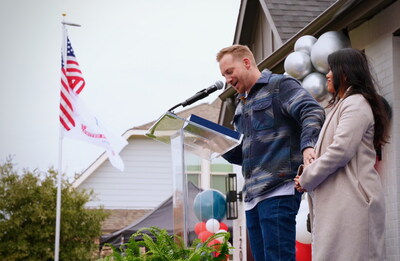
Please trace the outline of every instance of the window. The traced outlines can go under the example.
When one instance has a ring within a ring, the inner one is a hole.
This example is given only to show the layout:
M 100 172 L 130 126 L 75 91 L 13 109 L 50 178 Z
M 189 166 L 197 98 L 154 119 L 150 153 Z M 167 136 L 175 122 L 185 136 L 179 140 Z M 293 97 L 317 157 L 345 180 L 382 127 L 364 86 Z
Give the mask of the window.
M 225 178 L 227 174 L 233 172 L 233 165 L 231 164 L 221 157 L 212 160 L 210 164 L 210 182 L 209 187 L 213 189 L 217 189 L 224 194 L 226 193 L 225 182 Z M 197 186 L 200 187 L 208 187 L 206 186 L 202 186 L 201 181 L 202 169 L 202 159 L 195 155 L 187 153 L 185 156 L 185 160 L 187 175 L 187 179 Z M 207 173 L 209 171 L 203 171 L 203 173 Z
M 201 186 L 200 182 L 201 166 L 201 158 L 199 158 L 199 157 L 189 153 L 186 153 L 185 156 L 185 162 L 187 174 L 187 180 L 192 182 L 195 185 L 199 187 Z

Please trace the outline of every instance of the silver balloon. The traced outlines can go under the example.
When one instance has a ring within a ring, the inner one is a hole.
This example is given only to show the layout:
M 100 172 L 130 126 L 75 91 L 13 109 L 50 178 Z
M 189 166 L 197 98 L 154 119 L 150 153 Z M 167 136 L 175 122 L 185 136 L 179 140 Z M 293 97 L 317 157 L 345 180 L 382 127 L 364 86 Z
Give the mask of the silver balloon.
M 319 101 L 323 100 L 327 93 L 326 78 L 324 74 L 317 72 L 312 72 L 303 79 L 302 84 L 303 88 L 305 88 L 315 99 Z
M 313 46 L 311 52 L 311 60 L 313 65 L 316 70 L 322 73 L 326 74 L 329 70 L 328 60 L 327 59 L 330 54 L 340 49 L 345 48 L 350 46 L 350 42 L 346 36 L 339 32 L 330 31 L 321 35 L 317 41 Z
M 318 39 L 333 38 L 339 40 L 339 41 L 344 43 L 347 47 L 350 46 L 350 42 L 348 38 L 342 33 L 337 31 L 328 31 L 321 35 Z
M 311 60 L 309 55 L 303 52 L 293 52 L 286 57 L 284 64 L 284 68 L 287 73 L 293 77 L 297 79 L 301 79 L 303 78 L 311 72 L 313 68 L 312 65 Z
M 311 54 L 311 50 L 313 45 L 314 45 L 317 40 L 318 39 L 313 36 L 309 35 L 305 35 L 301 37 L 295 42 L 294 49 L 294 51 L 299 51 L 307 53 L 309 55 Z

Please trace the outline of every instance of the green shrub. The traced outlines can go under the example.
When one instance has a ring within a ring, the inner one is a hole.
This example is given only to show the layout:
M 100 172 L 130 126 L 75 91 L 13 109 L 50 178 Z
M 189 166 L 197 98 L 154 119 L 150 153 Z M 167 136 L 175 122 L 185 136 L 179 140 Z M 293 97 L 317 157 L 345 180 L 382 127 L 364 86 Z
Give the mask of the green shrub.
M 209 260 L 220 261 L 226 260 L 226 258 L 229 254 L 229 248 L 228 241 L 230 234 L 228 233 L 217 233 L 203 243 L 197 238 L 190 247 L 185 247 L 182 238 L 176 235 L 169 235 L 165 229 L 160 229 L 156 227 L 151 227 L 149 228 L 143 228 L 131 236 L 128 243 L 123 245 L 118 249 L 108 244 L 107 245 L 112 247 L 114 253 L 100 260 L 109 261 L 140 261 L 144 260 L 149 261 L 205 261 Z M 223 243 L 212 245 L 213 240 L 219 237 L 224 237 Z M 150 235 L 142 231 L 149 231 Z
M 4 164 L 0 165 L 0 260 L 13 261 L 23 260 L 25 261 L 50 260 L 54 259 L 56 208 L 57 186 L 56 188 L 57 172 L 51 169 L 47 172 L 32 171 L 24 170 L 23 174 L 19 175 L 10 159 Z M 95 260 L 93 254 L 98 248 L 94 240 L 101 235 L 101 222 L 108 216 L 103 209 L 86 209 L 85 204 L 92 198 L 92 193 L 88 192 L 75 190 L 68 181 L 63 180 L 61 213 L 60 242 L 60 260 L 66 261 L 89 260 Z

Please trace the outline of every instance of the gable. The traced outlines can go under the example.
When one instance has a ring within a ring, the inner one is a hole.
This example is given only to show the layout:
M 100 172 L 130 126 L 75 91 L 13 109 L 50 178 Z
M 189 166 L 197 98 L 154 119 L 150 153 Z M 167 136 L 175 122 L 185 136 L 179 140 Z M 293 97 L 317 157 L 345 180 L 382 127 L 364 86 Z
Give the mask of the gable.
M 333 0 L 301 0 L 303 1 L 295 0 L 260 0 L 264 1 L 271 15 L 273 21 L 276 27 L 282 41 L 284 43 L 298 32 L 308 24 L 314 19 L 322 13 L 331 5 L 337 1 Z
M 242 1 L 237 24 L 234 43 L 238 44 L 247 45 L 253 51 L 256 61 L 260 62 L 278 49 L 298 33 L 301 29 L 305 27 L 319 16 L 332 5 L 337 1 L 331 0 L 301 0 L 270 0 L 248 1 Z

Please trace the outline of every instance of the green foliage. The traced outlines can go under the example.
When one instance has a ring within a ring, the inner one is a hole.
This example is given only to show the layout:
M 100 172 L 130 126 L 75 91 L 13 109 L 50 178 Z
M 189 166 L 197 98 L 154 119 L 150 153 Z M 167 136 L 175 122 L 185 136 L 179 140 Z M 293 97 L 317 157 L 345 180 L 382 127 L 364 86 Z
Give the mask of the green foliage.
M 209 261 L 207 260 L 221 261 L 226 260 L 226 256 L 229 255 L 229 244 L 228 246 L 229 233 L 217 233 L 202 244 L 199 239 L 196 239 L 190 247 L 185 248 L 182 239 L 176 235 L 171 236 L 165 229 L 160 229 L 156 227 L 152 227 L 150 228 L 143 228 L 131 236 L 128 243 L 123 245 L 118 249 L 110 245 L 113 249 L 113 253 L 101 260 L 108 261 L 183 261 Z M 212 245 L 212 241 L 219 237 L 224 237 L 223 243 Z M 146 230 L 149 231 L 149 234 L 142 232 Z
M 22 175 L 17 174 L 12 162 L 9 158 L 4 165 L 0 165 L 0 260 L 54 260 L 57 185 L 57 172 L 51 169 L 46 173 L 42 173 L 36 170 L 32 172 L 25 170 Z M 93 252 L 97 247 L 94 240 L 101 235 L 101 223 L 107 216 L 104 209 L 87 209 L 83 206 L 93 197 L 92 192 L 74 190 L 69 182 L 62 180 L 62 193 L 60 239 L 60 260 L 66 261 L 71 260 L 92 260 Z

